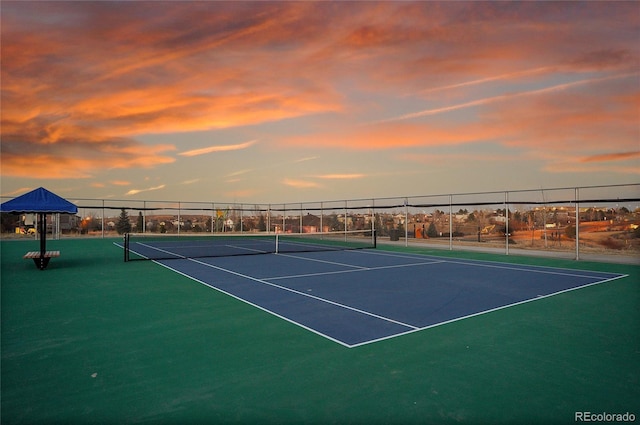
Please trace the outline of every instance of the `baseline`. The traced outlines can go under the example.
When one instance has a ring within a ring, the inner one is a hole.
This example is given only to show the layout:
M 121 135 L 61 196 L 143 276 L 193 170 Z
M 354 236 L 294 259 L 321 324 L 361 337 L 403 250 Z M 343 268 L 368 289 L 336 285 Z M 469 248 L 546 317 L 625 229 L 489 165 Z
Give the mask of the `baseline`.
M 349 348 L 357 344 L 390 335 L 396 335 L 416 331 L 417 327 L 364 310 L 345 305 L 307 293 L 286 288 L 274 283 L 265 282 L 258 278 L 223 268 L 196 259 L 172 259 L 152 261 L 188 278 L 249 305 L 257 307 L 261 310 L 280 318 L 284 318 L 288 322 Z M 252 259 L 265 256 L 251 256 Z
M 463 260 L 420 254 L 403 254 L 365 250 L 335 252 L 267 255 L 205 259 L 190 258 L 158 260 L 154 262 L 195 281 L 346 347 L 352 348 L 443 325 L 580 289 L 624 278 L 629 275 L 574 269 L 512 264 L 478 260 Z M 473 271 L 477 266 L 487 271 Z M 256 273 L 247 274 L 244 270 L 252 270 Z
M 230 270 L 226 269 L 204 262 L 194 259 L 187 259 L 190 261 L 209 267 L 246 279 L 248 279 L 262 284 L 267 285 L 286 291 L 290 292 L 322 302 L 330 304 L 349 310 L 366 315 L 413 329 L 419 329 L 418 327 L 370 312 L 323 298 L 307 293 L 266 281 L 266 280 L 257 278 Z

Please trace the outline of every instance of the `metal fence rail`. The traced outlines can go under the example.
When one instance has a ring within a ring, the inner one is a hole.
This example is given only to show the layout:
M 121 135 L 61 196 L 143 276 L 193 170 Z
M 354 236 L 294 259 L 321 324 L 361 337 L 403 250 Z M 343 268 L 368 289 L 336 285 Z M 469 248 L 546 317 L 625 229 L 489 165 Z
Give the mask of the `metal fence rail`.
M 271 204 L 142 200 L 123 200 L 80 198 L 70 199 L 80 209 L 77 217 L 53 216 L 48 227 L 56 238 L 62 235 L 110 237 L 118 234 L 118 226 L 125 216 L 132 230 L 143 233 L 220 232 L 285 232 L 296 233 L 376 229 L 381 242 L 428 245 L 450 249 L 498 249 L 508 256 L 512 248 L 534 251 L 572 252 L 575 259 L 580 259 L 582 253 L 589 252 L 608 254 L 640 255 L 640 183 L 627 184 L 485 192 L 479 192 Z M 12 219 L 3 215 L 3 238 L 18 237 L 6 222 Z M 23 216 L 17 226 L 28 227 L 28 218 Z

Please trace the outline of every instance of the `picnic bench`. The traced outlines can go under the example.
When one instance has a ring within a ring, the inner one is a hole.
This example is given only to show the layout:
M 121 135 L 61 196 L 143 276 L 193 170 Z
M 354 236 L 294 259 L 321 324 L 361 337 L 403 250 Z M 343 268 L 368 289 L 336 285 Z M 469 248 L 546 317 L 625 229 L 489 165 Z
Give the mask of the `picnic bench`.
M 60 251 L 46 251 L 43 258 L 41 258 L 41 251 L 32 251 L 26 253 L 22 258 L 29 259 L 33 259 L 36 266 L 42 270 L 46 268 L 51 258 L 60 256 Z

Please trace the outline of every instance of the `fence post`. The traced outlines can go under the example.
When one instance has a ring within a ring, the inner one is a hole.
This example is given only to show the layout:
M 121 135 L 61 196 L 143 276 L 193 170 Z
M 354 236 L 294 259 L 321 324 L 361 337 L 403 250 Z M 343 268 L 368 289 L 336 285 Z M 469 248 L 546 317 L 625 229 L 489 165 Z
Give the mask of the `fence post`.
M 146 233 L 146 215 L 147 211 L 146 206 L 146 201 L 143 201 L 143 218 L 142 233 Z
M 450 214 L 449 225 L 449 250 L 452 251 L 453 249 L 453 245 L 452 224 L 453 220 L 452 209 L 452 194 L 450 194 L 449 197 L 449 216 Z
M 409 225 L 408 218 L 408 198 L 405 198 L 404 200 L 405 212 L 405 225 L 404 223 L 405 231 L 405 247 L 408 247 L 408 223 Z
M 579 261 L 579 188 L 575 188 L 575 259 Z
M 505 236 L 506 240 L 505 255 L 509 255 L 509 219 L 508 198 L 508 193 L 509 192 L 505 191 L 505 199 L 504 203 L 505 209 Z
M 103 198 L 102 203 L 102 210 L 101 225 L 101 229 L 102 239 L 104 239 L 105 235 L 105 202 Z
M 345 200 L 344 213 L 344 225 L 345 237 L 346 239 L 347 225 L 347 200 Z
M 376 229 L 375 224 L 375 199 L 372 199 L 371 208 L 369 209 L 371 224 L 371 228 L 372 232 L 375 232 Z

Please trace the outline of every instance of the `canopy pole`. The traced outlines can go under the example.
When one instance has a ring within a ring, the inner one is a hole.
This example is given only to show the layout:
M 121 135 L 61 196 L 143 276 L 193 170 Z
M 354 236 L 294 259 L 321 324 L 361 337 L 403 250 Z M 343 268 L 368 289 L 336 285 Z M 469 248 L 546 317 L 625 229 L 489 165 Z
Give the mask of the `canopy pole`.
M 47 261 L 45 261 L 46 247 L 46 213 L 39 213 L 39 219 L 40 245 L 40 251 L 39 266 L 40 270 L 45 270 Z

